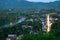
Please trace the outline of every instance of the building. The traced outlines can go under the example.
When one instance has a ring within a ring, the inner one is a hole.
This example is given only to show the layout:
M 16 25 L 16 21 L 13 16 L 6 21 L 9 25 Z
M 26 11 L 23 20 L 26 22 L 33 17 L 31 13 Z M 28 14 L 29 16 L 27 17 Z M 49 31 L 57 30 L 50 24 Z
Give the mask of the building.
M 9 34 L 7 38 L 5 39 L 8 40 L 16 40 L 17 36 L 14 34 Z
M 43 19 L 42 24 L 42 31 L 48 33 L 51 29 L 52 22 L 50 21 L 53 21 L 49 19 L 51 19 L 49 13 L 47 16 L 46 14 L 46 19 Z

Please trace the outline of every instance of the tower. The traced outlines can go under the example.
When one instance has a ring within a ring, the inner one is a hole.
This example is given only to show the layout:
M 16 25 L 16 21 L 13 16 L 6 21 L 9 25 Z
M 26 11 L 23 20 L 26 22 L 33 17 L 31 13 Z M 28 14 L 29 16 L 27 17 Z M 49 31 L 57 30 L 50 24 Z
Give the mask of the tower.
M 48 33 L 51 29 L 50 17 L 49 13 L 47 16 L 46 28 L 46 32 Z

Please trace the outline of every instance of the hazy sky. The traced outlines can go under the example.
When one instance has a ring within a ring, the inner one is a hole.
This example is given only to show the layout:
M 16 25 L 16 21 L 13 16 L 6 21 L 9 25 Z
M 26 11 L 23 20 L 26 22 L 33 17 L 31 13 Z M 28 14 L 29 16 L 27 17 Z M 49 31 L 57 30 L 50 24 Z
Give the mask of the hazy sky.
M 26 1 L 35 2 L 53 2 L 57 0 L 28 0 Z

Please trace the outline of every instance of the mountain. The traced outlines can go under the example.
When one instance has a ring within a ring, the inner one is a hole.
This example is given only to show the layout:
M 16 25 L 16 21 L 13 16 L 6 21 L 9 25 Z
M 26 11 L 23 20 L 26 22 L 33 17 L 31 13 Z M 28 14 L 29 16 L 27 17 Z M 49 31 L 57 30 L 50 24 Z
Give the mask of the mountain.
M 60 1 L 57 1 L 48 3 L 36 2 L 30 2 L 23 0 L 18 1 L 20 0 L 16 1 L 18 0 L 0 0 L 0 9 L 14 9 L 25 10 L 38 9 L 53 9 L 60 10 Z

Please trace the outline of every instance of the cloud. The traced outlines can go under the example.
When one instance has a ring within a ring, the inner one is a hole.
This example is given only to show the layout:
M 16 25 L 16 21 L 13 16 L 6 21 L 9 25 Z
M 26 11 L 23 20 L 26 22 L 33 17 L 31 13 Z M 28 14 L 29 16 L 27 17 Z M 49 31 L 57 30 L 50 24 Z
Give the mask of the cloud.
M 35 2 L 53 2 L 57 0 L 28 0 L 26 1 Z

